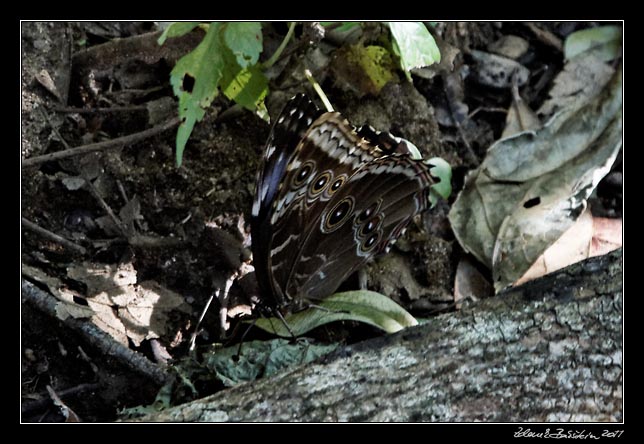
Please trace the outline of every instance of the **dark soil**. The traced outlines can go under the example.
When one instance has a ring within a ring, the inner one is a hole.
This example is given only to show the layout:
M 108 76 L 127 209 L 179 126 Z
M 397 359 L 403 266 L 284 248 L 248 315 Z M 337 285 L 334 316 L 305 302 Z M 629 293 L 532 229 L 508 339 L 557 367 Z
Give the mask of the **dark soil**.
M 224 115 L 232 104 L 218 96 L 203 121 L 195 126 L 179 169 L 175 165 L 175 128 L 143 141 L 106 150 L 26 167 L 22 169 L 21 200 L 22 217 L 85 248 L 84 255 L 22 226 L 22 262 L 60 280 L 82 298 L 87 286 L 68 277 L 68 266 L 84 262 L 110 264 L 132 261 L 138 282 L 150 280 L 181 295 L 189 308 L 172 316 L 172 326 L 158 341 L 174 359 L 186 356 L 189 337 L 207 300 L 250 255 L 248 226 L 257 166 L 270 128 L 264 121 L 247 111 Z M 544 101 L 551 81 L 563 64 L 561 54 L 520 23 L 451 23 L 438 26 L 440 40 L 461 52 L 451 63 L 431 76 L 414 76 L 414 85 L 403 80 L 386 85 L 378 96 L 358 94 L 324 72 L 319 80 L 334 106 L 356 126 L 368 123 L 413 141 L 425 157 L 441 156 L 453 166 L 453 197 L 415 224 L 392 252 L 367 268 L 369 287 L 384 292 L 418 316 L 454 309 L 453 286 L 456 266 L 463 254 L 450 229 L 446 216 L 467 172 L 481 161 L 488 146 L 502 134 L 506 110 L 512 100 L 510 89 L 495 89 L 468 81 L 455 82 L 450 73 L 470 67 L 469 49 L 482 49 L 505 35 L 517 35 L 529 43 L 529 50 L 518 60 L 533 74 L 521 91 L 528 105 L 535 109 Z M 100 67 L 88 65 L 73 54 L 93 46 L 155 31 L 152 23 L 56 23 L 28 22 L 22 24 L 22 160 L 142 131 L 173 117 L 177 111 L 168 77 L 176 54 L 147 58 L 140 55 L 107 54 Z M 85 422 L 106 422 L 116 420 L 120 408 L 151 404 L 160 386 L 92 348 L 80 334 L 67 328 L 60 320 L 22 304 L 22 420 L 26 422 L 55 422 L 65 420 L 60 409 L 48 401 L 47 385 Z M 283 73 L 274 80 L 266 103 L 273 117 L 291 95 L 311 89 L 306 81 L 294 83 L 289 74 L 312 48 L 300 44 L 282 64 Z M 594 198 L 593 211 L 607 217 L 621 217 L 621 155 Z M 326 327 L 319 337 L 352 342 L 382 333 L 372 328 L 346 323 Z M 221 342 L 217 302 L 206 315 L 198 343 Z M 285 32 L 282 26 L 264 25 L 265 53 L 278 44 Z M 560 39 L 585 24 L 551 23 L 542 26 Z M 112 112 L 71 112 L 62 107 L 92 108 L 125 107 L 129 109 Z M 138 347 L 130 339 L 129 346 L 154 360 L 151 341 L 147 338 Z M 118 229 L 97 196 L 122 220 L 124 228 Z M 243 286 L 235 284 L 231 297 L 244 299 Z M 43 70 L 53 79 L 54 89 L 43 86 Z M 468 106 L 459 123 L 454 105 Z M 351 278 L 345 286 L 357 288 L 357 278 Z M 93 184 L 94 191 L 83 184 L 84 178 Z

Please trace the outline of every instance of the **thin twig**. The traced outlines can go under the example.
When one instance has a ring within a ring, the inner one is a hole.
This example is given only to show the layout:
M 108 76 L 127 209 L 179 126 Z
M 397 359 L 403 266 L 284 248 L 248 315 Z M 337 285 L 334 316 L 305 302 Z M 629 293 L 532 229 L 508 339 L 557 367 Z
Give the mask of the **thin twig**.
M 210 296 L 201 313 L 194 331 L 191 336 L 190 343 L 190 350 L 194 350 L 197 334 L 198 336 L 200 326 L 214 298 L 217 297 L 221 307 L 219 312 L 222 335 L 224 334 L 227 329 L 227 323 L 226 321 L 227 311 L 228 293 L 234 282 L 239 276 L 239 272 L 235 271 L 226 281 L 223 293 L 218 289 Z M 221 293 L 221 298 L 219 297 Z
M 52 400 L 47 393 L 40 395 L 40 399 L 30 402 L 22 403 L 21 410 L 23 417 L 32 414 L 45 408 L 52 404 Z M 84 383 L 58 392 L 58 396 L 61 398 L 67 398 L 83 392 L 90 392 L 98 390 L 100 387 L 100 383 Z
M 480 112 L 488 112 L 503 113 L 507 113 L 508 111 L 507 109 L 499 107 L 477 107 L 475 110 L 468 114 L 468 119 L 472 119 L 474 116 Z
M 46 162 L 108 149 L 117 148 L 121 147 L 125 145 L 132 144 L 151 137 L 170 129 L 182 122 L 180 118 L 176 117 L 161 124 L 146 130 L 133 134 L 106 141 L 91 144 L 73 148 L 66 150 L 40 156 L 30 158 L 22 160 L 22 167 L 27 167 L 37 165 Z
M 333 112 L 334 110 L 329 100 L 319 84 L 315 79 L 309 69 L 305 69 L 304 72 L 307 79 L 310 83 L 322 101 L 325 107 L 328 112 Z
M 98 375 L 98 367 L 93 363 L 91 359 L 85 352 L 79 344 L 78 346 L 79 354 L 82 360 L 83 360 L 88 363 L 94 374 Z
M 552 47 L 561 52 L 563 52 L 563 45 L 561 39 L 546 29 L 539 28 L 535 23 L 530 22 L 524 23 L 535 35 L 540 41 Z
M 205 305 L 205 306 L 201 313 L 197 323 L 194 331 L 191 336 L 189 350 L 191 351 L 195 349 L 196 339 L 199 333 L 200 324 L 204 318 L 206 313 L 215 297 L 218 297 L 221 290 L 217 289 L 214 294 L 211 294 Z
M 110 107 L 88 108 L 66 107 L 59 106 L 52 109 L 57 112 L 64 113 L 90 114 L 103 113 L 129 112 L 134 111 L 144 111 L 148 108 L 144 105 L 134 105 L 130 106 L 118 106 Z
M 158 237 L 136 234 L 127 239 L 130 246 L 142 248 L 175 248 L 182 247 L 188 244 L 187 240 L 175 237 Z
M 60 412 L 63 416 L 65 418 L 65 422 L 81 422 L 80 417 L 68 406 L 62 401 L 58 395 L 50 385 L 47 385 L 46 388 L 51 399 L 54 405 L 59 408 Z
M 138 353 L 115 341 L 110 335 L 86 320 L 74 318 L 70 316 L 61 321 L 66 325 L 81 334 L 89 343 L 107 356 L 115 359 L 128 368 L 151 379 L 156 383 L 163 384 L 169 376 L 167 372 L 149 360 L 143 355 Z M 56 310 L 59 300 L 50 294 L 41 290 L 29 281 L 22 279 L 22 300 L 29 303 L 53 318 L 59 319 Z
M 129 200 L 121 181 L 118 178 L 116 181 L 117 187 L 123 199 L 125 204 L 129 203 Z
M 296 22 L 290 22 L 288 31 L 285 37 L 275 52 L 270 58 L 269 60 L 265 62 L 262 66 L 263 69 L 267 69 L 274 65 L 286 47 L 292 36 L 293 35 Z
M 128 238 L 126 230 L 121 220 L 116 215 L 111 208 L 100 195 L 91 180 L 84 178 L 88 188 L 90 192 L 99 203 L 100 205 L 112 220 L 118 229 L 121 233 L 123 237 Z
M 83 247 L 50 231 L 43 228 L 23 217 L 21 218 L 22 225 L 48 239 L 60 244 L 81 254 L 85 255 L 87 250 Z
M 50 119 L 48 115 L 41 109 L 43 108 L 38 108 L 38 110 L 42 116 L 47 122 L 51 128 L 65 148 L 67 150 L 71 148 L 64 138 L 62 136 L 55 125 L 54 126 Z

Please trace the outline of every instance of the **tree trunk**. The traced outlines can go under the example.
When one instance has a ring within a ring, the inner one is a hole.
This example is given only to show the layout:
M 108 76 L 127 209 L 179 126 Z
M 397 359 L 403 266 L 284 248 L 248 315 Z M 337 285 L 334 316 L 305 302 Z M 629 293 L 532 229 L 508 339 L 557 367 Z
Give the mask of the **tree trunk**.
M 567 421 L 622 421 L 622 253 L 621 249 L 608 255 L 587 260 L 472 305 L 458 312 L 439 316 L 420 326 L 340 349 L 320 360 L 273 377 L 234 387 L 205 398 L 145 417 L 144 421 L 492 421 L 500 422 Z

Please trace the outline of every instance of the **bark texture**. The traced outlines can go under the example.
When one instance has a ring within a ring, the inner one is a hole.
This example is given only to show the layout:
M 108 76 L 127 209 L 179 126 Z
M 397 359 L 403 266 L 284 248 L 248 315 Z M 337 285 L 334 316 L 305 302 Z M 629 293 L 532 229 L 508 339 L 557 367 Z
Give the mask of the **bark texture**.
M 457 312 L 437 317 L 425 324 L 388 336 L 345 347 L 320 360 L 277 376 L 228 389 L 206 398 L 145 417 L 144 421 L 499 421 L 507 422 L 558 421 L 622 421 L 622 256 L 621 249 L 608 255 L 588 260 L 477 303 Z

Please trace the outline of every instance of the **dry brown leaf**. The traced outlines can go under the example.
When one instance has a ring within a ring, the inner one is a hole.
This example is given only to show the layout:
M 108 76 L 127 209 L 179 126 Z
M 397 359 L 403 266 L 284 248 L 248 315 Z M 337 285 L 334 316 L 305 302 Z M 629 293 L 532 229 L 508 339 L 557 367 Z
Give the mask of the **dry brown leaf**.
M 566 62 L 563 70 L 558 73 L 553 82 L 553 85 L 548 94 L 549 98 L 545 101 L 537 112 L 545 121 L 556 112 L 584 99 L 595 95 L 609 82 L 611 77 L 616 70 L 596 57 L 589 55 Z
M 545 251 L 570 228 L 586 207 L 586 201 L 604 175 L 608 173 L 622 145 L 622 77 L 620 68 L 600 93 L 587 101 L 582 101 L 557 113 L 541 129 L 521 133 L 498 141 L 488 149 L 487 155 L 479 169 L 469 175 L 463 189 L 452 206 L 449 217 L 455 235 L 461 245 L 492 270 L 495 288 L 498 291 L 516 282 L 525 274 Z
M 456 309 L 460 309 L 463 301 L 468 300 L 476 301 L 482 298 L 494 295 L 494 290 L 491 284 L 476 268 L 473 264 L 471 259 L 466 257 L 459 261 L 456 272 L 454 287 L 454 300 L 456 305 Z
M 78 304 L 74 301 L 74 297 L 79 297 L 78 293 L 68 290 L 65 284 L 59 279 L 48 275 L 40 269 L 23 264 L 21 273 L 36 281 L 46 285 L 50 291 L 59 301 L 55 307 L 56 313 L 58 318 L 63 321 L 69 317 L 78 318 L 89 318 L 93 316 L 94 312 L 90 307 Z
M 597 256 L 602 255 L 621 247 L 622 245 L 622 219 L 594 217 L 593 220 L 593 236 L 589 256 Z
M 501 138 L 506 138 L 525 131 L 537 130 L 541 125 L 539 118 L 525 102 L 519 94 L 518 89 L 515 84 L 512 89 L 513 96 L 513 100 L 508 110 L 506 117 L 505 127 L 503 132 Z
M 622 246 L 621 231 L 621 219 L 593 218 L 588 208 L 571 227 L 554 243 L 543 253 L 520 279 L 516 281 L 514 285 L 519 285 L 528 281 L 560 269 L 590 257 L 605 254 Z
M 185 311 L 184 301 L 182 296 L 165 288 L 153 281 L 147 281 L 137 284 L 137 274 L 132 263 L 116 264 L 100 264 L 86 262 L 68 268 L 68 276 L 87 285 L 87 303 L 94 313 L 92 320 L 97 326 L 108 333 L 116 340 L 124 345 L 128 345 L 128 337 L 137 347 L 145 339 L 157 338 L 167 332 L 167 319 L 170 312 L 176 309 Z
M 43 69 L 34 75 L 34 78 L 49 92 L 53 95 L 61 102 L 63 101 L 58 89 L 55 84 L 48 71 Z
M 78 422 L 82 422 L 79 416 L 69 407 L 63 402 L 50 385 L 47 385 L 46 388 L 48 392 L 53 403 L 59 408 L 61 413 L 64 417 L 66 422 L 71 422 L 75 423 Z

